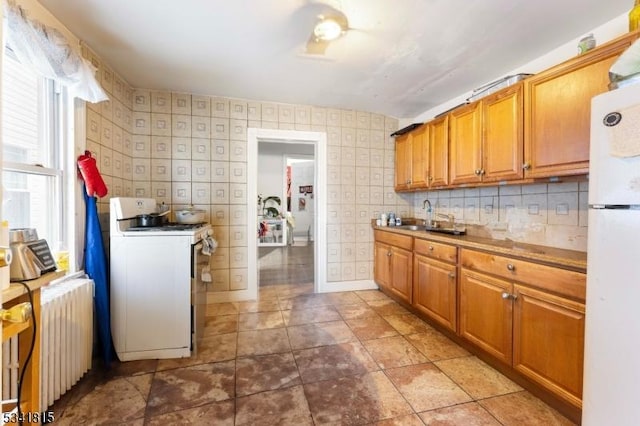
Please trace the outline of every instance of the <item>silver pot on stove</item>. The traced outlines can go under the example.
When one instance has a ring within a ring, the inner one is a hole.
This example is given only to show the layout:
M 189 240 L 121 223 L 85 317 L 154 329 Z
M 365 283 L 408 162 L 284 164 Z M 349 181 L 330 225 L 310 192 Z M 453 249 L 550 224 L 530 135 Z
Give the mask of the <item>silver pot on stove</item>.
M 133 220 L 134 222 L 133 227 L 159 227 L 164 225 L 167 221 L 167 215 L 169 214 L 169 210 L 160 213 L 156 213 L 140 214 L 133 217 L 126 218 L 118 220 Z

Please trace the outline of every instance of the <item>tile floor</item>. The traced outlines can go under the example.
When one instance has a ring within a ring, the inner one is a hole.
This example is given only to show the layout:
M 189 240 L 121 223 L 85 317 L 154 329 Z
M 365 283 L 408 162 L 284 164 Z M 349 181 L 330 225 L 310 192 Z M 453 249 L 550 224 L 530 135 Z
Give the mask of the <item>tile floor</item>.
M 290 245 L 283 247 L 258 247 L 259 275 L 260 286 L 267 286 L 277 284 L 286 284 L 309 283 L 314 281 L 314 247 L 313 243 L 297 237 L 294 245 Z
M 311 284 L 274 284 L 260 288 L 259 301 L 209 305 L 205 336 L 197 356 L 186 359 L 136 361 L 116 364 L 109 370 L 95 368 L 53 406 L 57 424 L 75 425 L 88 424 L 164 425 L 184 424 L 205 425 L 308 425 L 332 424 L 423 425 L 567 425 L 571 422 L 511 381 L 448 339 L 378 291 L 362 291 L 313 295 Z

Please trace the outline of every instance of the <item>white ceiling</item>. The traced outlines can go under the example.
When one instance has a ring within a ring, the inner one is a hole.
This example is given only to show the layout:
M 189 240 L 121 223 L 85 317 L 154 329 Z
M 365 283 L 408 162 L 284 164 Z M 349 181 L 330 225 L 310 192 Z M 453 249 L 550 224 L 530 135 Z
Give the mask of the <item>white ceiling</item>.
M 304 55 L 304 47 L 323 4 L 312 0 L 38 0 L 134 87 L 275 102 L 303 104 L 369 111 L 401 118 L 411 118 L 460 94 L 481 86 L 628 11 L 634 3 L 629 0 L 324 0 L 346 13 L 352 31 L 330 45 L 324 57 Z

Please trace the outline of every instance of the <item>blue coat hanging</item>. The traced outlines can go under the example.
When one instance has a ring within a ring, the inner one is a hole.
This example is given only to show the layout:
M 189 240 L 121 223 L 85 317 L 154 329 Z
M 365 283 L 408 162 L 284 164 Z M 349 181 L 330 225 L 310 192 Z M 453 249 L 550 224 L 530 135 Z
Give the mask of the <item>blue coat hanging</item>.
M 95 295 L 94 300 L 97 319 L 98 337 L 104 365 L 108 368 L 113 358 L 114 351 L 111 337 L 110 316 L 109 291 L 107 261 L 106 253 L 104 246 L 95 197 L 88 196 L 83 187 L 83 192 L 86 205 L 85 259 L 85 271 L 95 283 Z

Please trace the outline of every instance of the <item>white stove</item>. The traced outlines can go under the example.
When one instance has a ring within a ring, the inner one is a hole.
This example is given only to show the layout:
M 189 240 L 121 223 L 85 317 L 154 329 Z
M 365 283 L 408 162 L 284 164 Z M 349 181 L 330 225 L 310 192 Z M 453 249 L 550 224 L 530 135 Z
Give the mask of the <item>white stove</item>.
M 119 198 L 110 199 L 110 251 L 111 325 L 115 349 L 121 361 L 144 359 L 189 357 L 197 350 L 197 343 L 203 332 L 206 303 L 206 282 L 211 281 L 208 261 L 216 246 L 211 226 L 205 223 L 187 225 L 171 223 L 156 227 L 138 227 L 134 218 L 138 215 L 156 213 L 158 208 L 155 200 L 146 198 Z
M 135 216 L 156 213 L 158 210 L 158 205 L 154 199 L 144 198 L 133 198 L 117 197 L 110 200 L 110 228 L 111 236 L 129 236 L 133 237 L 166 236 L 179 235 L 177 236 L 192 235 L 195 241 L 199 241 L 207 236 L 207 231 L 212 229 L 208 223 L 185 224 L 173 223 L 169 222 L 160 226 L 151 226 L 145 227 L 136 225 Z

